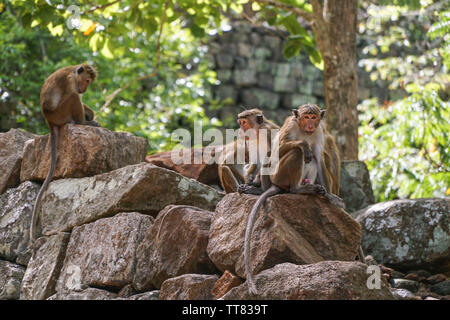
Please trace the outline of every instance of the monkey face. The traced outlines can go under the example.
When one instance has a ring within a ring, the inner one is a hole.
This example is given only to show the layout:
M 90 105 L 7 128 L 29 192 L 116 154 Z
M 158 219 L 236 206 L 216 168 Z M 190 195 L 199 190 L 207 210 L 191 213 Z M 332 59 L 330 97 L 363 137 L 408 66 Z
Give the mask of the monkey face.
M 244 132 L 253 127 L 250 122 L 248 118 L 240 118 L 237 120 L 240 127 Z
M 314 133 L 320 122 L 320 116 L 316 114 L 310 114 L 309 113 L 301 115 L 300 122 L 300 127 L 306 134 L 311 135 Z
M 80 94 L 85 92 L 87 89 L 89 85 L 92 81 L 91 77 L 83 74 L 78 76 L 78 91 Z

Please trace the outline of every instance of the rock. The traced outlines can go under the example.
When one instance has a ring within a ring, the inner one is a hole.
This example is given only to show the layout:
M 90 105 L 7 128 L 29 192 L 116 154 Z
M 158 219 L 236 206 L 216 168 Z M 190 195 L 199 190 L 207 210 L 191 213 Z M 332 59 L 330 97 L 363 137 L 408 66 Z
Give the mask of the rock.
M 256 48 L 253 53 L 254 57 L 258 60 L 262 60 L 268 58 L 270 58 L 272 54 L 271 50 L 264 47 L 256 47 Z M 259 71 L 261 71 L 260 69 Z
M 135 212 L 122 213 L 110 218 L 105 218 L 73 229 L 67 249 L 63 267 L 56 288 L 58 292 L 66 290 L 77 290 L 84 285 L 95 287 L 119 289 L 131 283 L 135 272 L 137 258 L 136 250 L 141 241 L 143 236 L 152 226 L 152 218 Z
M 234 275 L 230 272 L 227 269 L 214 285 L 211 291 L 212 295 L 214 299 L 218 299 L 224 295 L 228 292 L 233 288 L 241 284 L 242 284 L 242 280 L 238 277 Z
M 94 288 L 88 288 L 81 291 L 71 291 L 58 293 L 48 298 L 47 300 L 112 300 L 117 298 L 117 294 L 105 290 Z
M 430 290 L 433 292 L 443 296 L 450 295 L 450 280 L 447 280 L 440 282 L 430 287 Z
M 369 289 L 367 285 L 368 280 L 367 265 L 357 262 L 331 261 L 324 261 L 319 263 L 304 265 L 297 265 L 290 263 L 279 264 L 272 268 L 264 271 L 255 276 L 255 282 L 258 292 L 256 296 L 249 294 L 246 282 L 239 286 L 234 288 L 223 297 L 224 300 L 245 300 L 249 299 L 274 300 L 363 300 L 393 300 L 394 298 L 387 284 L 383 281 L 380 282 L 380 289 Z
M 237 46 L 237 51 L 240 56 L 247 58 L 251 57 L 253 53 L 253 48 L 250 44 L 246 43 L 238 43 Z
M 228 83 L 231 79 L 232 75 L 232 71 L 228 69 L 218 69 L 220 70 L 216 70 L 217 79 L 222 83 Z
M 7 188 L 12 188 L 17 187 L 20 183 L 20 171 L 23 155 L 23 148 L 27 140 L 34 139 L 36 135 L 17 129 L 10 129 L 7 133 L 0 133 L 0 166 L 2 169 L 0 172 L 0 194 L 4 193 Z
M 155 290 L 153 291 L 147 292 L 134 295 L 126 299 L 127 300 L 159 300 L 159 296 L 160 292 L 159 290 Z
M 350 213 L 364 208 L 376 202 L 375 201 L 371 184 L 369 172 L 365 163 L 361 161 L 341 161 L 340 188 L 340 196 L 344 201 L 346 205 L 346 210 Z
M 235 69 L 233 75 L 233 79 L 235 84 L 240 87 L 253 85 L 257 83 L 257 79 L 255 70 L 249 69 Z
M 228 100 L 227 104 L 232 104 L 236 102 L 237 102 L 238 97 L 238 93 L 236 89 L 233 86 L 229 85 L 222 85 L 214 88 L 215 98 L 221 100 Z
M 186 274 L 185 274 L 180 276 L 166 280 L 162 283 L 159 298 L 161 300 L 212 300 L 213 298 L 211 292 L 215 282 L 219 279 L 216 275 Z
M 15 188 L 8 189 L 4 194 L 0 195 L 0 257 L 11 261 L 15 261 L 22 255 L 27 254 L 29 239 L 29 231 L 31 220 L 32 209 L 40 187 L 37 183 L 25 182 Z M 26 264 L 28 261 L 22 261 Z
M 216 163 L 208 164 L 203 161 L 199 164 L 194 164 L 194 157 L 202 160 L 202 156 L 207 154 L 214 157 L 223 150 L 223 146 L 217 146 L 212 148 L 190 149 L 185 150 L 184 152 L 191 152 L 190 164 L 175 164 L 172 159 L 172 151 L 158 153 L 145 158 L 145 162 L 151 163 L 157 166 L 178 172 L 184 176 L 194 179 L 205 184 L 221 184 L 218 175 L 218 168 Z
M 264 108 L 275 109 L 279 106 L 280 97 L 279 95 L 268 90 L 258 89 L 247 89 L 242 91 L 242 98 L 244 105 L 249 106 L 257 106 L 260 108 Z
M 299 94 L 293 94 L 291 100 L 293 102 L 291 102 L 294 107 L 297 108 L 302 105 L 308 103 L 317 103 L 317 98 L 314 97 L 314 96 Z
M 399 300 L 421 300 L 420 297 L 416 296 L 411 292 L 405 289 L 392 289 L 391 291 L 394 297 Z
M 295 92 L 296 86 L 296 84 L 295 79 L 291 78 L 277 76 L 274 80 L 274 91 L 278 93 L 291 93 Z
M 265 204 L 265 208 L 261 209 L 255 221 L 251 242 L 251 269 L 254 274 L 283 262 L 292 262 L 298 264 L 305 264 L 314 263 L 325 260 L 354 260 L 361 240 L 361 232 L 359 224 L 343 210 L 334 206 L 318 196 L 314 196 L 287 194 L 281 194 L 269 198 Z M 230 270 L 245 279 L 243 244 L 248 215 L 258 196 L 242 195 L 235 193 L 226 195 L 217 206 L 212 220 L 207 251 L 209 256 L 220 271 Z
M 404 278 L 405 276 L 405 274 L 401 272 L 394 270 L 391 275 L 391 278 Z
M 258 33 L 254 32 L 251 32 L 250 37 L 250 42 L 253 46 L 257 46 L 261 41 L 261 37 Z
M 207 255 L 206 248 L 208 241 L 208 234 L 211 222 L 212 213 L 208 211 L 193 207 L 173 206 L 168 206 L 158 214 L 155 222 L 154 227 L 146 232 L 143 240 L 137 251 L 137 255 L 138 259 L 136 267 L 136 274 L 133 281 L 134 287 L 139 291 L 144 291 L 154 287 L 160 288 L 162 283 L 167 279 L 188 273 L 197 273 L 210 274 L 216 271 L 215 267 Z
M 423 300 L 439 300 L 439 299 L 431 297 L 427 297 Z
M 58 149 L 58 158 L 53 176 L 54 180 L 62 178 L 78 178 L 97 175 L 108 172 L 127 166 L 143 162 L 148 150 L 148 142 L 144 139 L 125 132 L 114 132 L 104 128 L 69 124 L 62 127 Z M 49 135 L 36 137 L 37 138 L 26 143 L 24 149 L 24 156 L 21 169 L 20 176 L 21 181 L 34 180 L 44 180 L 48 173 L 50 165 L 51 156 L 49 139 Z
M 59 233 L 49 237 L 43 237 L 36 240 L 35 245 L 35 252 L 29 263 L 22 283 L 20 296 L 21 300 L 44 300 L 56 293 L 55 289 L 56 283 L 60 275 L 61 268 L 62 268 L 67 246 L 70 237 L 70 233 Z
M 417 281 L 402 279 L 392 279 L 391 282 L 392 287 L 395 288 L 401 289 L 405 289 L 411 292 L 415 293 L 417 292 L 419 288 L 419 284 Z
M 175 172 L 146 163 L 130 166 L 97 176 L 77 179 L 64 179 L 51 182 L 47 191 L 42 200 L 41 217 L 44 235 L 50 235 L 58 232 L 69 231 L 74 227 L 122 212 L 129 212 L 136 211 L 148 214 L 155 214 L 169 204 L 179 204 L 194 205 L 198 207 L 211 210 L 221 198 L 221 194 L 214 189 L 191 179 L 186 178 Z
M 234 59 L 233 60 L 233 55 L 224 53 L 222 54 L 220 53 L 216 55 L 216 61 L 219 68 L 226 69 L 230 69 L 232 68 Z
M 364 252 L 369 253 L 380 263 L 401 271 L 416 269 L 424 269 L 434 272 L 448 272 L 450 268 L 450 234 L 449 207 L 450 199 L 429 198 L 431 199 L 397 200 L 375 204 L 353 214 L 361 224 L 363 231 L 363 246 Z
M 20 293 L 20 288 L 21 282 L 24 276 L 25 270 L 22 266 L 17 265 L 7 261 L 0 260 L 0 300 L 15 300 L 19 299 Z
M 436 274 L 431 276 L 426 279 L 426 283 L 432 284 L 436 284 L 443 281 L 447 280 L 447 277 L 445 275 L 441 274 Z
M 408 273 L 404 278 L 408 280 L 416 281 L 420 281 L 425 280 L 425 278 L 418 275 L 414 273 Z
M 431 273 L 429 271 L 425 270 L 415 270 L 408 272 L 407 278 L 410 275 L 416 275 L 418 279 L 419 278 L 427 278 L 431 276 Z M 413 279 L 411 280 L 415 280 L 417 279 Z
M 137 293 L 133 287 L 132 284 L 126 284 L 118 293 L 118 297 L 123 298 L 127 298 L 132 296 L 136 294 L 138 294 Z

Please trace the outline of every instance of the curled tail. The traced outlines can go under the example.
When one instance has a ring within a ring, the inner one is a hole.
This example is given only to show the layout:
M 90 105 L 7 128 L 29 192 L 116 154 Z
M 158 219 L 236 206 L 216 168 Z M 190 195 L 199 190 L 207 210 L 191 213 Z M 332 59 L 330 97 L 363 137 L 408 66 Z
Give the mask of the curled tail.
M 280 192 L 280 188 L 274 185 L 272 185 L 269 189 L 264 192 L 258 199 L 253 206 L 247 221 L 244 243 L 244 258 L 246 277 L 248 288 L 250 294 L 257 294 L 257 291 L 251 271 L 250 266 L 250 244 L 251 236 L 255 219 L 260 207 L 262 206 L 267 198 L 276 194 Z
M 59 128 L 55 126 L 51 126 L 50 134 L 51 146 L 51 163 L 49 171 L 47 176 L 37 196 L 33 210 L 32 215 L 30 230 L 30 241 L 33 245 L 35 238 L 35 230 L 37 222 L 39 209 L 41 204 L 41 199 L 49 184 L 51 180 L 56 163 L 56 149 L 58 138 Z

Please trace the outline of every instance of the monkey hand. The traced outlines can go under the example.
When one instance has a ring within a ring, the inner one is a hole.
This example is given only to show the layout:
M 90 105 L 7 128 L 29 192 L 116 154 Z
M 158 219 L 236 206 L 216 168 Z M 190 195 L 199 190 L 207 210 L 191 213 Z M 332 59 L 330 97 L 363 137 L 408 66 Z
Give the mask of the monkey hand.
M 101 124 L 94 120 L 90 120 L 92 121 L 86 121 L 85 124 L 86 125 L 97 127 L 101 127 Z
M 257 187 L 246 184 L 240 184 L 237 191 L 240 193 L 257 195 L 261 195 L 263 193 L 262 189 Z
M 327 189 L 326 191 L 325 187 L 319 184 L 314 184 L 314 187 L 316 194 L 321 195 L 323 196 L 327 194 Z

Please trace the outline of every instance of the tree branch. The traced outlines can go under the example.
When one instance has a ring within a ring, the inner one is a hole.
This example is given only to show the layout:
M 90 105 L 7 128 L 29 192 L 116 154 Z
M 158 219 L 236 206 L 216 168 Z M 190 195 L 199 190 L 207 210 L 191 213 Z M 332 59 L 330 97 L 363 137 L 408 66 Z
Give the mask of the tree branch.
M 270 5 L 278 8 L 284 10 L 291 12 L 309 22 L 313 21 L 314 17 L 311 13 L 305 11 L 297 7 L 280 2 L 276 0 L 253 0 L 253 2 L 262 3 L 260 4 Z
M 164 6 L 163 13 L 161 19 L 158 37 L 157 40 L 157 51 L 156 56 L 155 67 L 152 73 L 136 78 L 131 81 L 127 84 L 117 89 L 111 94 L 107 97 L 104 105 L 99 110 L 102 111 L 107 108 L 114 98 L 122 91 L 126 89 L 136 82 L 142 80 L 152 77 L 157 75 L 160 61 L 160 57 L 161 37 L 163 30 L 163 26 L 165 21 L 167 8 L 170 0 L 166 0 Z
M 89 14 L 90 13 L 94 11 L 99 9 L 103 9 L 110 6 L 115 4 L 119 2 L 120 2 L 120 0 L 117 0 L 113 1 L 113 2 L 102 5 L 98 5 L 88 10 Z

